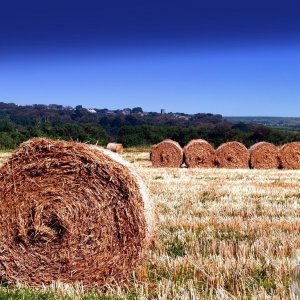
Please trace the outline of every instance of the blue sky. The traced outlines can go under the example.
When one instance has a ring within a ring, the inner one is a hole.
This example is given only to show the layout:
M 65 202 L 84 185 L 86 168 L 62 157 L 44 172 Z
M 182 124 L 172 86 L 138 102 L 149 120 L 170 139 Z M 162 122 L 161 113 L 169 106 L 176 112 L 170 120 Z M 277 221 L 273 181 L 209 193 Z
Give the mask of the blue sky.
M 22 104 L 45 103 L 55 103 L 74 106 L 80 104 L 86 107 L 109 108 L 114 109 L 128 107 L 141 106 L 147 111 L 158 111 L 162 107 L 168 111 L 193 113 L 200 112 L 220 113 L 226 115 L 300 116 L 300 27 L 299 8 L 295 2 L 287 1 L 260 2 L 256 1 L 160 1 L 112 1 L 104 4 L 100 1 L 69 2 L 65 1 L 46 3 L 31 1 L 14 1 L 2 5 L 0 16 L 0 101 Z

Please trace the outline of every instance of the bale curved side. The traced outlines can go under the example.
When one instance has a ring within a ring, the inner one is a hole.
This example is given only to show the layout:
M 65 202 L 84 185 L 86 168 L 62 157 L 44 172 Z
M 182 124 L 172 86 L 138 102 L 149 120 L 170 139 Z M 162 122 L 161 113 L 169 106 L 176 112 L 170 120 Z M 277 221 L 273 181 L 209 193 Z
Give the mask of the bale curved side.
M 217 148 L 216 153 L 216 158 L 217 166 L 221 168 L 249 168 L 249 161 L 250 157 L 248 149 L 241 143 L 234 141 L 232 142 L 228 142 L 223 144 Z
M 285 169 L 300 169 L 300 142 L 293 142 L 283 145 L 279 150 L 279 157 L 280 167 L 284 168 Z
M 192 140 L 184 147 L 183 151 L 184 153 L 184 160 L 185 162 L 188 167 L 197 168 L 211 168 L 215 167 L 216 152 L 214 148 L 206 141 L 202 139 L 194 139 L 196 140 Z
M 110 151 L 118 153 L 122 153 L 124 148 L 123 149 L 123 145 L 119 143 L 108 143 L 106 149 L 110 150 Z
M 143 183 L 118 155 L 97 147 L 73 142 L 56 141 L 45 139 L 34 139 L 22 144 L 15 152 L 10 159 L 0 170 L 0 243 L 1 247 L 0 258 L 0 279 L 11 284 L 19 282 L 32 286 L 48 285 L 55 281 L 66 283 L 80 282 L 86 287 L 102 288 L 108 285 L 120 284 L 126 282 L 131 272 L 140 264 L 150 242 L 153 229 L 153 218 L 152 209 Z
M 163 141 L 156 145 L 152 146 L 150 154 L 150 160 L 152 161 L 152 165 L 155 167 L 180 167 L 183 161 L 183 151 L 180 145 L 176 142 L 168 139 Z
M 266 142 L 259 142 L 250 147 L 249 151 L 250 153 L 250 166 L 255 169 L 277 169 L 279 166 L 278 152 L 278 148 L 273 144 Z

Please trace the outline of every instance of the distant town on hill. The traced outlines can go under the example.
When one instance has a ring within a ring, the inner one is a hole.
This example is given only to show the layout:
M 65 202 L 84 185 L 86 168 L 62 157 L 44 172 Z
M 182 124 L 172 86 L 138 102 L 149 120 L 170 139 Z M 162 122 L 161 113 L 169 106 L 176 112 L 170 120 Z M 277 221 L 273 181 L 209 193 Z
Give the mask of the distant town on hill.
M 12 114 L 17 113 L 26 115 L 30 114 L 33 116 L 40 116 L 42 115 L 50 117 L 57 114 L 61 116 L 63 115 L 70 116 L 70 118 L 76 118 L 79 114 L 83 115 L 87 115 L 94 114 L 95 116 L 120 117 L 132 116 L 139 117 L 143 117 L 146 119 L 154 118 L 156 120 L 162 120 L 164 124 L 166 121 L 175 120 L 179 120 L 186 121 L 200 119 L 204 120 L 206 122 L 216 123 L 222 120 L 222 115 L 219 114 L 203 113 L 190 114 L 166 112 L 166 110 L 162 108 L 159 113 L 157 112 L 145 112 L 141 107 L 127 108 L 112 110 L 105 108 L 101 109 L 97 108 L 84 108 L 81 104 L 74 107 L 70 106 L 66 106 L 55 104 L 51 104 L 47 105 L 43 104 L 23 105 L 19 105 L 12 103 L 8 103 L 0 102 L 0 109 L 5 110 Z
M 244 117 L 224 117 L 220 114 L 202 113 L 191 114 L 167 112 L 163 108 L 158 112 L 146 112 L 140 107 L 112 110 L 104 108 L 84 108 L 81 104 L 74 107 L 55 104 L 46 105 L 42 104 L 22 105 L 0 102 L 0 148 L 4 149 L 17 147 L 22 142 L 30 138 L 39 136 L 99 144 L 103 145 L 111 141 L 118 141 L 128 147 L 137 146 L 148 146 L 167 138 L 174 139 L 183 145 L 192 139 L 197 138 L 206 139 L 215 146 L 219 146 L 220 144 L 229 140 L 238 140 L 249 146 L 254 143 L 265 139 L 278 145 L 288 141 L 300 140 L 300 118 Z

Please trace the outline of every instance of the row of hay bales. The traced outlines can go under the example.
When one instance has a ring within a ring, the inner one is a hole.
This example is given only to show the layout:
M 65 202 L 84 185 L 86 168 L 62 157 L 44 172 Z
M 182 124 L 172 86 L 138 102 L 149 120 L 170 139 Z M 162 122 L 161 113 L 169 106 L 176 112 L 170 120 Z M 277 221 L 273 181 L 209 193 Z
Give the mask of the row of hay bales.
M 180 167 L 185 163 L 187 167 L 196 168 L 213 168 L 217 167 L 222 168 L 243 168 L 264 169 L 275 169 L 279 168 L 288 169 L 300 169 L 300 142 L 296 142 L 288 143 L 278 148 L 273 144 L 266 142 L 258 142 L 248 149 L 241 143 L 236 141 L 224 143 L 215 150 L 207 141 L 200 139 L 196 139 L 191 141 L 182 149 L 178 143 L 172 140 L 165 140 L 160 143 L 153 146 L 150 154 L 150 158 L 154 167 Z

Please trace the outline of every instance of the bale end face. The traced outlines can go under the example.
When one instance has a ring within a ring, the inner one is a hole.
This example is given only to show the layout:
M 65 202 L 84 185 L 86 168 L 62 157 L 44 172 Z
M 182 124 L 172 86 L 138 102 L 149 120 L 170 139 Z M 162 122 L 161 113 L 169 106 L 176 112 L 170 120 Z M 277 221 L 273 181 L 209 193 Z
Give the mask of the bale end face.
M 158 144 L 153 146 L 150 153 L 150 159 L 152 162 L 153 167 L 180 167 L 183 161 L 183 151 L 179 144 L 177 142 L 170 140 L 164 140 Z
M 280 167 L 286 169 L 300 169 L 300 142 L 291 142 L 293 143 L 288 143 L 279 148 L 279 159 Z
M 217 166 L 221 168 L 249 168 L 249 161 L 250 157 L 248 149 L 241 143 L 234 141 L 235 142 L 231 142 L 225 143 L 218 147 L 216 151 L 216 158 Z
M 250 148 L 250 166 L 255 169 L 276 169 L 279 167 L 278 148 L 274 145 L 270 143 L 264 142 L 260 142 L 255 144 Z
M 106 148 L 111 151 L 114 152 L 118 153 L 122 153 L 124 149 L 123 145 L 119 143 L 108 143 Z
M 211 168 L 215 167 L 215 162 L 216 154 L 215 150 L 207 141 L 200 139 L 196 140 L 192 140 L 185 146 L 183 150 L 184 152 L 184 160 L 186 164 L 188 167 L 197 168 Z
M 104 150 L 88 145 L 71 142 L 56 141 L 45 139 L 33 139 L 21 145 L 13 154 L 9 160 L 0 170 L 0 242 L 1 246 L 0 259 L 1 264 L 0 273 L 1 280 L 13 284 L 19 282 L 32 286 L 50 285 L 54 280 L 66 283 L 81 282 L 85 288 L 102 288 L 107 285 L 121 284 L 127 281 L 130 274 L 141 262 L 142 257 L 147 251 L 152 228 L 152 213 L 145 190 L 141 182 L 129 168 Z

